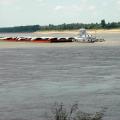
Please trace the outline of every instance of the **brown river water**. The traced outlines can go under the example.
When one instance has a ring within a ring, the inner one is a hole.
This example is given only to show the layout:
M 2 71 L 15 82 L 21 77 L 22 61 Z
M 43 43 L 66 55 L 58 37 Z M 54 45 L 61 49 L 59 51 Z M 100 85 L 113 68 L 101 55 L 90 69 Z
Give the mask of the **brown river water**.
M 78 102 L 81 110 L 83 111 L 92 113 L 101 110 L 102 107 L 107 107 L 107 110 L 103 119 L 104 120 L 120 120 L 120 46 L 83 46 L 79 47 L 58 47 L 44 48 L 40 47 L 34 48 L 8 48 L 0 49 L 0 120 L 48 120 L 45 115 L 46 112 L 50 111 L 51 106 L 56 102 L 62 102 L 66 105 L 69 105 L 73 103 Z M 107 40 L 120 40 L 120 34 L 115 33 L 113 34 L 101 34 L 97 35 Z M 29 33 L 30 34 L 0 34 L 0 36 L 37 36 Z M 53 35 L 56 36 L 61 36 L 63 35 Z M 65 36 L 69 35 L 64 35 Z

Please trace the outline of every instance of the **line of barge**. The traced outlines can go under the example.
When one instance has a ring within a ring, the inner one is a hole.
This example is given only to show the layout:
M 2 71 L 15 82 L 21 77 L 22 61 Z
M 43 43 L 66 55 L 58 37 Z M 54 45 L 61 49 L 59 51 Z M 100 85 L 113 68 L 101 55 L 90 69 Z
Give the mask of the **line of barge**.
M 104 39 L 96 38 L 96 37 L 91 35 L 87 33 L 85 29 L 80 29 L 80 32 L 78 37 L 6 37 L 0 38 L 0 40 L 12 42 L 29 42 L 44 43 L 53 43 L 68 42 L 78 42 L 87 43 L 102 42 L 104 41 Z

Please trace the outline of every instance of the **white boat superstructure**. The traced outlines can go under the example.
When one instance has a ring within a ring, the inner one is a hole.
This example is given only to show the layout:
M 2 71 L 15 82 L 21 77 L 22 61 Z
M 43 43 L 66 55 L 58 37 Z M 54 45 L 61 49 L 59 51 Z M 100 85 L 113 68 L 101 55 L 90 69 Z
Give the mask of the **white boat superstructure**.
M 87 33 L 86 29 L 80 29 L 79 36 L 78 37 L 74 37 L 74 41 L 77 42 L 83 42 L 90 43 L 99 42 L 97 41 L 101 42 L 105 40 L 103 39 L 99 39 L 92 35 Z

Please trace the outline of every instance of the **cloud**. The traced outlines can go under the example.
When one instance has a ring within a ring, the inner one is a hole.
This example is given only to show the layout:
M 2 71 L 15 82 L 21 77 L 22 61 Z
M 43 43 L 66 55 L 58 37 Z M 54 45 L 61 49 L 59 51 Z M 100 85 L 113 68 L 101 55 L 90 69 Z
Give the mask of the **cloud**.
M 88 11 L 92 12 L 90 11 L 94 12 L 96 10 L 96 6 L 91 4 L 86 4 L 86 3 L 84 0 L 82 3 L 78 4 L 74 4 L 70 5 L 70 4 L 65 5 L 67 4 L 63 5 L 58 5 L 54 7 L 54 10 L 57 11 L 61 12 L 64 11 L 64 13 L 69 13 L 67 12 L 71 13 L 74 13 L 75 14 L 79 12 L 79 13 L 82 12 L 87 12 L 85 11 L 90 12 Z
M 120 11 L 120 0 L 119 0 L 115 3 L 117 4 L 116 7 L 119 13 Z
M 57 5 L 56 7 L 55 5 L 55 10 L 58 10 L 56 11 L 63 9 L 65 7 L 61 5 Z
M 45 2 L 42 0 L 35 0 L 40 3 Z
M 96 9 L 96 6 L 92 5 L 88 7 L 88 10 L 93 11 Z
M 15 4 L 18 0 L 0 0 L 0 5 L 6 6 L 7 5 L 11 5 Z
M 48 6 L 47 2 L 48 4 L 47 0 L 35 0 L 34 4 L 36 4 L 38 6 Z
M 117 3 L 118 4 L 120 5 L 120 0 L 118 0 Z
M 102 6 L 104 7 L 108 6 L 108 3 L 105 1 L 103 1 Z

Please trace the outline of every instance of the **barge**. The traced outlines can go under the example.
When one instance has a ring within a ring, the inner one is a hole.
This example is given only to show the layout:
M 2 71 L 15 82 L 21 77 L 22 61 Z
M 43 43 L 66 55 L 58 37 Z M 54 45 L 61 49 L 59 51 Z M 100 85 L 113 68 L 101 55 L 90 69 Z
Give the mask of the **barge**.
M 31 38 L 31 42 L 46 43 L 50 43 L 50 38 L 48 37 L 40 37 L 38 38 Z
M 79 36 L 77 37 L 6 37 L 0 38 L 0 40 L 2 40 L 12 42 L 30 42 L 45 43 L 54 43 L 69 42 L 75 42 L 88 43 L 101 42 L 105 41 L 104 39 L 96 38 L 96 37 L 91 35 L 87 33 L 85 29 L 80 29 L 79 34 Z
M 50 42 L 53 43 L 66 42 L 73 42 L 72 39 L 62 37 L 60 38 L 52 38 L 51 37 Z

